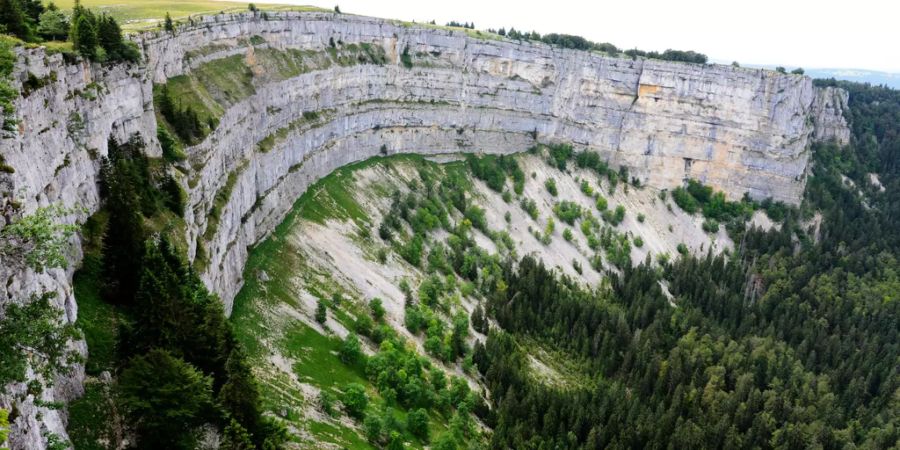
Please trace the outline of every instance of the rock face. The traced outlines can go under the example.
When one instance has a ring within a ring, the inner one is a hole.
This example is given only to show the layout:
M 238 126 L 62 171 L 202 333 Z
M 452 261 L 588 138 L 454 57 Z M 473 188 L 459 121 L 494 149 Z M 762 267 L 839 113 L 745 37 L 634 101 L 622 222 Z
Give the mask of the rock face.
M 41 49 L 17 49 L 18 60 L 14 73 L 15 83 L 20 90 L 29 73 L 46 85 L 18 98 L 15 111 L 19 121 L 18 134 L 0 136 L 0 154 L 15 173 L 0 173 L 0 228 L 13 218 L 13 204 L 21 205 L 21 213 L 29 214 L 40 207 L 56 203 L 80 209 L 69 220 L 82 220 L 99 207 L 97 176 L 101 156 L 105 156 L 110 135 L 122 140 L 134 132 L 145 133 L 156 126 L 152 108 L 152 84 L 144 80 L 142 67 L 119 66 L 105 69 L 83 63 L 67 64 L 60 54 L 48 55 Z M 11 384 L 0 388 L 0 407 L 12 412 L 9 445 L 15 449 L 42 449 L 50 433 L 65 438 L 66 410 L 36 404 L 68 401 L 81 395 L 84 372 L 83 364 L 75 364 L 71 371 L 47 382 L 50 388 L 37 395 L 30 393 L 26 383 Z M 0 256 L 0 315 L 8 304 L 26 302 L 33 296 L 49 291 L 56 294 L 53 301 L 66 321 L 73 323 L 78 315 L 72 287 L 72 274 L 81 257 L 79 241 L 74 239 L 70 257 L 71 265 L 66 269 L 53 269 L 38 273 L 28 269 L 15 268 Z M 88 354 L 84 341 L 72 341 L 69 346 L 82 355 Z M 151 140 L 147 151 L 158 154 L 158 146 Z M 155 133 L 144 134 L 155 139 Z
M 104 69 L 83 63 L 66 64 L 59 55 L 47 56 L 42 49 L 20 50 L 16 78 L 24 81 L 29 73 L 48 81 L 45 86 L 16 101 L 20 133 L 0 139 L 0 153 L 15 171 L 0 178 L 3 195 L 20 199 L 26 212 L 54 202 L 85 207 L 87 215 L 98 209 L 97 172 L 110 135 L 123 139 L 136 131 L 143 136 L 152 155 L 159 155 L 151 86 L 190 72 L 205 63 L 233 55 L 245 55 L 249 62 L 257 49 L 327 52 L 330 48 L 364 44 L 384 50 L 386 64 L 336 64 L 278 81 L 266 82 L 267 67 L 254 68 L 253 92 L 225 108 L 217 128 L 202 143 L 188 149 L 190 163 L 182 180 L 189 194 L 186 236 L 192 259 L 203 250 L 205 283 L 222 298 L 228 312 L 240 286 L 248 248 L 270 233 L 309 185 L 340 166 L 383 153 L 519 152 L 538 142 L 566 142 L 601 153 L 614 166 L 623 165 L 644 184 L 661 189 L 676 187 L 687 178 L 696 178 L 736 199 L 746 194 L 797 204 L 804 188 L 811 140 L 835 139 L 846 143 L 850 134 L 842 114 L 848 93 L 837 89 L 816 89 L 808 77 L 725 66 L 614 58 L 586 52 L 512 41 L 480 38 L 461 32 L 364 17 L 323 13 L 246 14 L 209 16 L 175 33 L 149 33 L 136 38 L 145 55 L 145 64 Z M 71 270 L 40 274 L 1 271 L 0 295 L 0 306 L 43 290 L 55 290 L 69 321 L 75 321 L 76 308 L 71 291 Z M 20 388 L 6 387 L 0 395 L 0 408 L 16 404 L 20 413 L 13 426 L 13 448 L 42 448 L 37 419 L 38 409 L 47 430 L 62 433 L 65 415 L 36 405 Z M 215 196 L 230 184 L 214 233 L 205 233 Z M 43 400 L 66 400 L 80 390 L 79 371 L 56 386 L 73 386 Z M 257 143 L 278 133 L 279 137 L 267 152 L 259 151 Z M 319 114 L 316 121 L 302 120 L 309 111 Z M 75 243 L 73 266 L 81 259 Z

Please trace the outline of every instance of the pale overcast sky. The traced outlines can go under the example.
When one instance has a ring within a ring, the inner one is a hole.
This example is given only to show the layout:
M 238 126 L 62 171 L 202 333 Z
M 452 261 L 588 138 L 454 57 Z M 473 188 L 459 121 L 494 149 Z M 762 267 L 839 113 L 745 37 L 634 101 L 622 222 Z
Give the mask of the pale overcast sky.
M 257 0 L 257 2 L 308 4 L 331 8 L 337 3 L 344 12 L 381 17 L 421 21 L 435 20 L 442 24 L 451 20 L 474 21 L 478 29 L 510 27 L 543 33 L 556 32 L 581 35 L 593 41 L 610 42 L 622 48 L 639 48 L 645 50 L 664 50 L 668 48 L 700 51 L 712 59 L 728 62 L 736 60 L 744 64 L 766 64 L 813 68 L 855 68 L 900 72 L 900 3 L 896 0 L 630 0 L 605 1 L 545 0 L 494 1 L 486 0 Z

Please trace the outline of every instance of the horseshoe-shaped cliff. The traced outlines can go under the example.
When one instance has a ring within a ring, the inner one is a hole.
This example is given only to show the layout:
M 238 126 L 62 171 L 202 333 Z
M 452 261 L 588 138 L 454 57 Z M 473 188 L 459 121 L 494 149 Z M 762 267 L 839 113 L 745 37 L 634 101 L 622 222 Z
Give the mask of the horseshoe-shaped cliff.
M 333 13 L 247 13 L 205 17 L 172 33 L 160 31 L 134 37 L 145 55 L 142 64 L 102 67 L 49 54 L 43 49 L 19 49 L 15 77 L 19 86 L 30 76 L 46 82 L 16 101 L 19 130 L 0 139 L 0 156 L 15 172 L 0 174 L 0 208 L 11 214 L 13 204 L 21 204 L 25 213 L 50 203 L 84 206 L 87 215 L 100 207 L 96 176 L 110 136 L 124 139 L 139 132 L 152 156 L 159 156 L 153 86 L 174 83 L 198 83 L 199 76 L 239 74 L 215 86 L 193 86 L 208 91 L 198 97 L 216 121 L 214 130 L 199 143 L 186 148 L 187 157 L 177 175 L 189 198 L 186 214 L 188 252 L 203 269 L 204 282 L 222 298 L 228 312 L 240 286 L 248 249 L 282 221 L 294 202 L 312 182 L 343 165 L 381 154 L 482 152 L 501 153 L 522 151 L 538 142 L 565 142 L 599 152 L 614 166 L 626 166 L 631 176 L 653 188 L 668 189 L 694 177 L 736 199 L 746 194 L 798 204 L 805 185 L 811 141 L 833 139 L 846 143 L 850 134 L 842 114 L 848 98 L 844 90 L 816 88 L 808 77 L 756 69 L 614 57 L 424 25 Z M 0 303 L 47 288 L 61 293 L 56 299 L 72 322 L 78 314 L 71 288 L 71 271 L 16 272 L 0 267 Z M 65 400 L 79 393 L 79 373 L 59 382 L 48 398 Z M 47 411 L 41 418 L 49 429 L 62 432 L 62 413 Z M 20 411 L 37 425 L 36 405 Z

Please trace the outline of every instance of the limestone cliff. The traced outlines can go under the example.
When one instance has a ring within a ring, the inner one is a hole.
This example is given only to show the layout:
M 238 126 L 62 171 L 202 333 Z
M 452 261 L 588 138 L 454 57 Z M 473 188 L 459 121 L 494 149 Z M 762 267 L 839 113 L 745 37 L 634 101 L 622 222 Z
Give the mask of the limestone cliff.
M 246 250 L 281 220 L 293 201 L 311 182 L 343 164 L 376 155 L 384 144 L 387 152 L 517 152 L 539 141 L 562 141 L 599 151 L 614 165 L 625 165 L 642 183 L 659 188 L 672 188 L 690 176 L 723 191 L 731 198 L 749 195 L 797 203 L 804 188 L 810 138 L 847 140 L 848 132 L 841 113 L 846 104 L 839 91 L 815 89 L 808 77 L 726 66 L 612 58 L 586 52 L 505 40 L 475 39 L 465 33 L 437 28 L 410 26 L 386 20 L 324 13 L 288 14 L 262 16 L 214 16 L 175 34 L 144 35 L 142 41 L 149 73 L 157 84 L 189 72 L 208 61 L 244 53 L 249 60 L 254 49 L 326 51 L 333 45 L 371 44 L 383 48 L 389 63 L 341 66 L 307 72 L 280 82 L 255 84 L 255 93 L 227 108 L 215 133 L 190 151 L 196 186 L 191 192 L 190 242 L 195 249 L 206 225 L 205 214 L 230 174 L 238 177 L 215 235 L 202 244 L 210 261 L 204 279 L 224 299 L 227 310 L 239 285 Z M 298 120 L 306 111 L 329 111 L 324 123 L 292 130 L 268 153 L 257 152 L 253 145 Z M 405 53 L 412 68 L 400 63 Z
M 252 69 L 251 89 L 224 105 L 215 130 L 201 143 L 190 148 L 181 181 L 189 193 L 187 240 L 192 258 L 203 255 L 205 283 L 222 298 L 227 310 L 240 286 L 248 249 L 281 222 L 295 200 L 311 183 L 338 167 L 382 153 L 516 152 L 539 142 L 568 142 L 600 152 L 613 165 L 625 165 L 640 182 L 659 189 L 675 187 L 690 176 L 737 198 L 748 194 L 797 204 L 804 188 L 811 140 L 833 138 L 846 143 L 850 133 L 842 114 L 847 102 L 846 91 L 815 88 L 808 77 L 734 67 L 619 58 L 516 41 L 480 38 L 470 33 L 357 16 L 322 13 L 245 14 L 209 16 L 174 33 L 149 33 L 135 38 L 145 54 L 143 65 L 102 68 L 81 62 L 69 63 L 40 49 L 20 50 L 15 74 L 20 83 L 31 73 L 47 84 L 16 101 L 19 133 L 0 139 L 0 154 L 16 172 L 0 176 L 3 197 L 19 199 L 25 213 L 54 202 L 85 207 L 87 215 L 98 208 L 97 173 L 110 134 L 122 139 L 137 131 L 148 143 L 149 152 L 158 156 L 152 86 L 193 71 L 206 64 L 237 55 Z M 12 443 L 14 448 L 41 448 L 40 427 L 63 434 L 64 413 L 41 407 L 18 385 L 0 391 L 0 407 L 17 406 Z M 0 306 L 42 290 L 55 290 L 70 322 L 76 318 L 70 270 L 40 274 L 5 271 L 0 260 Z M 256 63 L 255 52 L 300 50 L 307 59 L 359 45 L 374 47 L 387 59 L 381 63 L 310 64 L 288 77 L 270 76 L 281 69 Z M 64 401 L 79 393 L 78 369 L 43 398 Z M 215 197 L 227 193 L 214 228 L 209 223 Z M 263 152 L 258 144 L 268 138 L 272 144 Z M 75 244 L 73 266 L 81 258 Z

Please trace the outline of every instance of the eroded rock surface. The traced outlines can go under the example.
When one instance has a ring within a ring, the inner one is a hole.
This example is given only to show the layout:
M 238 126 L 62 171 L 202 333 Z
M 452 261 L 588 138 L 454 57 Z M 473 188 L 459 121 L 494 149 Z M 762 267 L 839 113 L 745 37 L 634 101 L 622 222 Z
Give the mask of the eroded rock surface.
M 245 55 L 251 60 L 255 49 L 329 51 L 329 47 L 365 44 L 379 47 L 388 58 L 384 64 L 330 65 L 279 81 L 266 81 L 267 67 L 254 67 L 254 93 L 227 106 L 214 133 L 189 150 L 181 181 L 188 192 L 187 237 L 192 259 L 202 246 L 205 261 L 204 282 L 223 299 L 227 312 L 240 285 L 248 248 L 272 231 L 309 184 L 340 166 L 383 153 L 519 152 L 538 142 L 568 142 L 600 152 L 613 165 L 625 165 L 643 184 L 662 189 L 677 186 L 686 178 L 696 178 L 736 199 L 744 195 L 798 203 L 804 187 L 812 139 L 847 141 L 850 134 L 843 115 L 848 94 L 840 89 L 816 89 L 808 77 L 727 66 L 624 59 L 509 40 L 482 39 L 463 32 L 365 17 L 324 13 L 245 14 L 208 16 L 173 34 L 158 32 L 136 37 L 146 57 L 143 65 L 102 68 L 81 62 L 69 63 L 40 49 L 20 50 L 15 75 L 20 85 L 31 73 L 46 84 L 16 101 L 19 132 L 0 139 L 0 154 L 16 172 L 0 174 L 4 212 L 15 198 L 25 214 L 50 203 L 84 207 L 80 219 L 98 209 L 97 173 L 110 135 L 123 140 L 137 131 L 143 137 L 151 154 L 158 155 L 152 86 L 226 56 Z M 42 448 L 41 439 L 28 437 L 37 426 L 59 433 L 65 426 L 65 412 L 39 407 L 19 387 L 8 386 L 0 394 L 0 408 L 17 404 L 11 444 L 17 448 Z M 54 290 L 68 320 L 74 321 L 77 313 L 71 291 L 71 270 L 48 274 L 32 274 L 0 269 L 0 306 L 43 290 Z M 233 184 L 214 233 L 204 237 L 214 198 L 231 177 Z M 76 388 L 48 390 L 46 401 L 64 401 L 78 393 L 80 371 L 56 384 Z M 259 141 L 289 128 L 266 153 L 257 148 Z M 306 111 L 320 113 L 315 123 L 298 124 Z M 76 243 L 71 260 L 74 267 L 81 258 Z

